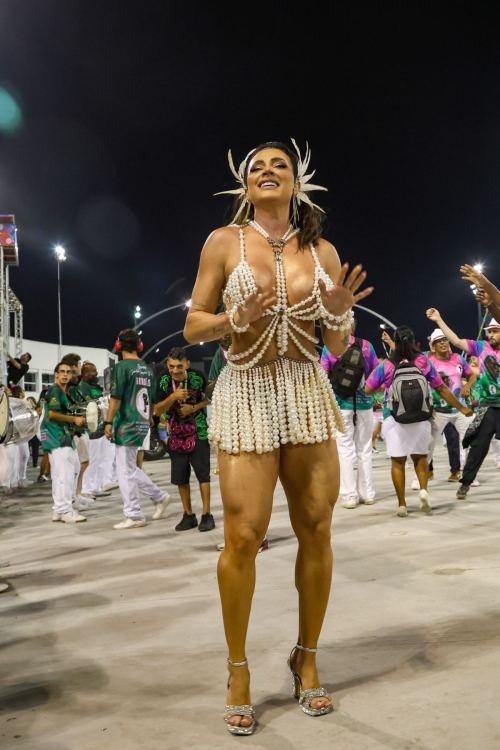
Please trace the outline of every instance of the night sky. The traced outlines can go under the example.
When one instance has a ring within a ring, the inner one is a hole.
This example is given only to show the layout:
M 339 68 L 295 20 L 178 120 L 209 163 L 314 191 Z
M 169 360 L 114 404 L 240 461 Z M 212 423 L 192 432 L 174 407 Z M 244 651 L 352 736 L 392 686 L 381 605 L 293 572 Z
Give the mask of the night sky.
M 0 212 L 17 215 L 20 267 L 11 271 L 11 285 L 25 307 L 25 337 L 57 342 L 57 270 L 53 245 L 63 243 L 70 258 L 62 266 L 63 342 L 112 348 L 118 330 L 131 324 L 134 306 L 139 304 L 146 315 L 189 298 L 203 241 L 212 230 L 224 223 L 231 198 L 212 194 L 236 186 L 226 162 L 229 147 L 237 162 L 261 141 L 297 139 L 301 147 L 309 140 L 316 182 L 330 189 L 313 198 L 328 211 L 324 236 L 336 246 L 342 260 L 365 265 L 376 291 L 364 303 L 396 323 L 412 325 L 421 343 L 431 330 L 423 311 L 434 304 L 461 336 L 476 337 L 477 308 L 468 285 L 459 276 L 459 263 L 483 261 L 487 275 L 499 283 L 500 197 L 500 57 L 498 4 L 478 2 L 332 3 L 326 16 L 318 3 L 304 3 L 293 12 L 291 3 L 257 4 L 108 0 L 1 0 L 0 127 L 6 91 L 18 105 L 22 116 L 0 131 Z M 183 326 L 184 311 L 177 311 L 143 327 L 146 348 Z M 360 312 L 358 334 L 371 339 L 380 351 L 378 321 Z M 212 353 L 216 345 L 205 345 L 204 354 Z M 168 343 L 182 344 L 180 336 Z

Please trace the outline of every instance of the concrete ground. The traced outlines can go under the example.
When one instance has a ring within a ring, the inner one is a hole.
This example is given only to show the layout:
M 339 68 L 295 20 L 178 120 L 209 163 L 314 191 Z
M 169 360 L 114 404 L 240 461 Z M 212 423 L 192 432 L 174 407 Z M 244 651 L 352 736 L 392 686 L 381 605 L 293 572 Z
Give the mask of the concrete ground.
M 10 587 L 0 598 L 0 747 L 36 750 L 203 750 L 244 746 L 277 750 L 333 748 L 337 750 L 493 750 L 500 747 L 498 696 L 500 688 L 500 536 L 500 478 L 490 454 L 480 475 L 481 484 L 465 502 L 454 499 L 457 485 L 446 483 L 448 472 L 443 449 L 439 448 L 430 498 L 436 510 L 429 517 L 418 512 L 418 497 L 409 487 L 413 472 L 407 477 L 410 516 L 399 519 L 384 452 L 374 457 L 377 504 L 348 511 L 338 506 L 334 514 L 333 542 L 336 561 L 331 598 L 318 657 L 321 676 L 334 701 L 335 713 L 314 719 L 303 714 L 292 697 L 286 660 L 297 630 L 294 560 L 296 548 L 281 487 L 277 490 L 269 537 L 272 548 L 257 557 L 258 577 L 247 650 L 252 672 L 253 698 L 260 727 L 252 738 L 230 737 L 220 716 L 225 702 L 226 658 L 216 580 L 217 544 L 223 537 L 221 505 L 217 477 L 213 481 L 213 508 L 218 529 L 208 533 L 173 531 L 182 511 L 177 493 L 164 518 L 138 530 L 116 532 L 111 527 L 122 517 L 119 492 L 97 502 L 86 523 L 73 526 L 50 523 L 50 485 L 36 486 L 0 501 L 0 559 L 11 562 L 0 574 Z M 146 467 L 161 487 L 168 487 L 169 463 L 165 460 Z M 199 516 L 200 496 L 194 490 L 194 504 Z

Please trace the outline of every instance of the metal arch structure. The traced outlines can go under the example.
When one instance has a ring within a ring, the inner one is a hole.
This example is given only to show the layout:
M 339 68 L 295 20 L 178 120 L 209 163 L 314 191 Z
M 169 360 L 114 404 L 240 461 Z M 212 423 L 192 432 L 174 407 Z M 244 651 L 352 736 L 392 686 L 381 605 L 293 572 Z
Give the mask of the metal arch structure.
M 398 327 L 388 319 L 376 312 L 371 309 L 361 305 L 355 303 L 354 307 L 356 307 L 369 313 L 377 317 L 384 322 L 394 329 Z
M 180 330 L 173 333 L 165 337 L 157 342 L 151 347 L 148 349 L 146 353 L 142 355 L 142 359 L 145 360 L 148 355 L 155 349 L 161 345 L 163 343 L 173 337 L 183 333 L 184 329 L 180 329 Z
M 23 306 L 11 288 L 9 288 L 8 293 L 9 311 L 14 317 L 14 329 L 15 351 L 15 356 L 19 358 L 21 356 L 23 347 Z
M 134 326 L 134 330 L 140 328 L 151 320 L 162 314 L 182 307 L 186 308 L 186 303 L 179 303 L 179 304 L 168 307 L 156 312 L 143 320 L 139 322 Z

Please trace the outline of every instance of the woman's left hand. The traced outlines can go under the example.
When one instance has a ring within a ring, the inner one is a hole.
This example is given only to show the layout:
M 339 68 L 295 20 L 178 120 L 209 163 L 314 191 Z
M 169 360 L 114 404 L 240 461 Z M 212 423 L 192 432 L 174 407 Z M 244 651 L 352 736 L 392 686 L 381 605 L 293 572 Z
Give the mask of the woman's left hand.
M 357 293 L 357 291 L 366 278 L 367 274 L 360 265 L 355 266 L 347 278 L 346 277 L 349 268 L 349 264 L 345 262 L 342 266 L 337 280 L 332 288 L 328 291 L 323 280 L 319 280 L 319 286 L 324 307 L 331 313 L 338 316 L 345 314 L 355 304 L 372 293 L 374 287 L 369 287 L 364 291 Z

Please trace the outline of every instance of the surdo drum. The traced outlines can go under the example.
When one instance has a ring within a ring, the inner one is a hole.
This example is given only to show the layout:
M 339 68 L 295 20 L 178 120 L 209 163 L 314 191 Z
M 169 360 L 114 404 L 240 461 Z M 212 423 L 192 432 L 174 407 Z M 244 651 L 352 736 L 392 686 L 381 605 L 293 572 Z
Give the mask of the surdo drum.
M 16 444 L 25 443 L 32 439 L 38 431 L 39 421 L 37 412 L 29 402 L 8 396 L 4 391 L 0 397 L 0 443 L 5 444 Z

